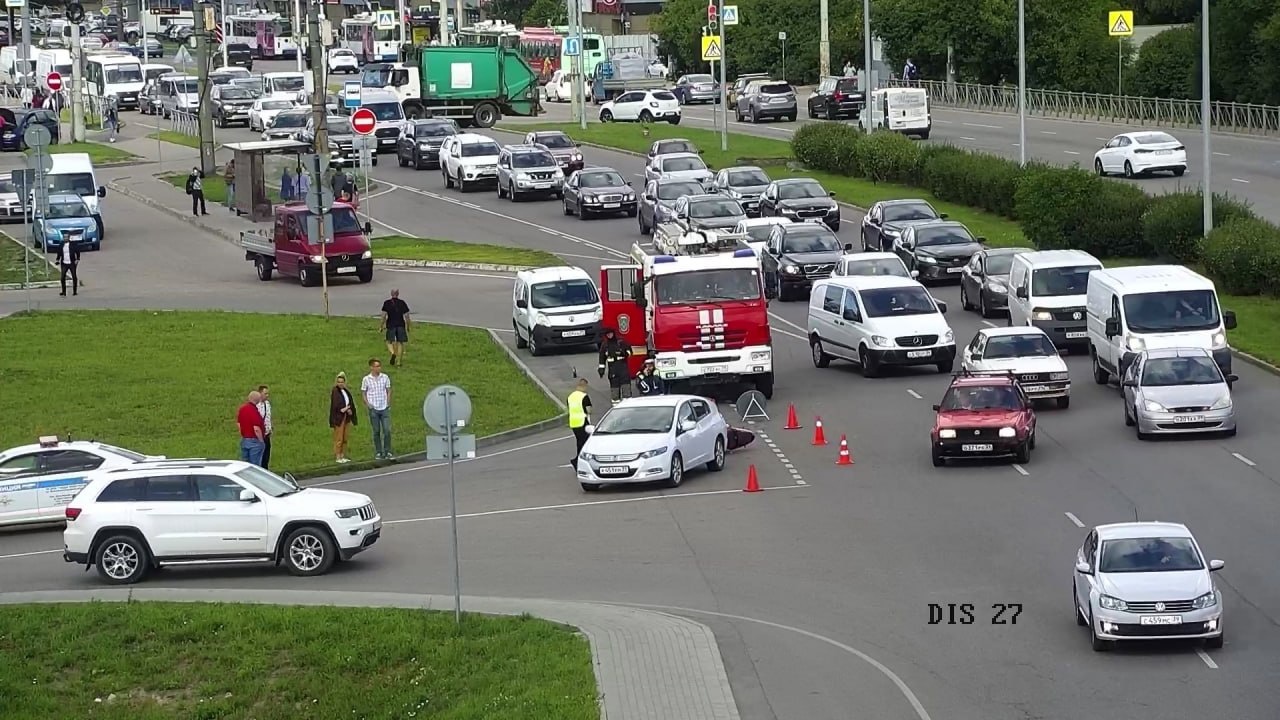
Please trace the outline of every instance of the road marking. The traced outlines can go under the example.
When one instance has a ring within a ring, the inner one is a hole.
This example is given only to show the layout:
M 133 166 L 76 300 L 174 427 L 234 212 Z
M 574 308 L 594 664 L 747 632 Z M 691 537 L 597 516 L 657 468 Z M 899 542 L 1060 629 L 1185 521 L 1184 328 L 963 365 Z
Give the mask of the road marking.
M 1257 467 L 1256 463 L 1245 456 L 1237 452 L 1233 452 L 1231 455 L 1241 462 L 1251 467 Z
M 988 327 L 995 328 L 999 326 L 995 323 L 988 320 L 983 320 L 982 323 Z
M 1065 154 L 1077 156 L 1081 153 L 1074 151 L 1067 150 L 1062 152 L 1066 153 Z
M 968 127 L 980 128 L 989 129 L 1002 129 L 1002 126 L 997 126 L 988 124 L 970 123 L 961 123 L 963 126 Z
M 446 467 L 449 463 L 436 463 L 424 465 L 416 465 L 400 469 L 319 483 L 309 484 L 305 487 L 324 487 L 399 475 L 414 472 L 442 467 Z M 571 434 L 560 437 L 502 450 L 457 461 L 458 464 L 491 458 L 535 448 L 562 441 L 572 439 Z
M 960 136 L 959 139 L 965 141 L 976 141 L 976 138 L 964 136 Z
M 1250 184 L 1250 181 L 1248 180 L 1237 178 L 1232 178 L 1231 177 L 1232 181 L 1244 184 Z
M 0 560 L 13 559 L 59 553 L 63 552 L 62 548 L 53 550 L 36 551 L 4 555 L 0 555 Z
M 744 492 L 739 489 L 731 489 L 641 496 L 549 505 L 514 508 L 458 514 L 457 518 L 473 518 L 515 514 L 528 512 L 545 511 L 630 503 L 669 499 L 716 496 Z M 383 521 L 384 526 L 450 520 L 450 515 L 435 516 Z M 772 491 L 794 489 L 795 486 L 771 486 L 761 488 L 762 491 Z
M 1094 138 L 1099 141 L 1107 142 L 1110 138 L 1099 137 Z
M 607 262 L 615 262 L 616 258 L 603 257 L 590 255 L 586 255 L 567 253 L 554 253 L 562 257 L 575 258 L 589 259 Z
M 1084 524 L 1076 515 L 1069 511 L 1068 511 L 1063 514 L 1077 527 L 1079 528 L 1083 528 L 1086 526 Z
M 436 270 L 432 269 L 407 267 L 385 266 L 379 266 L 380 270 L 396 272 L 439 275 L 465 277 L 484 278 L 498 279 L 510 282 L 514 276 L 512 275 L 498 275 L 475 273 Z
M 923 399 L 922 396 L 912 389 L 909 388 L 905 391 L 914 398 L 917 399 Z
M 1229 154 L 1215 151 L 1212 154 L 1215 156 L 1226 157 L 1230 157 L 1230 155 Z
M 1029 472 L 1019 464 L 1013 464 L 1012 468 L 1020 474 L 1024 476 L 1029 476 Z
M 1055 135 L 1059 134 L 1057 132 L 1049 131 L 1040 131 L 1041 134 L 1051 135 Z
M 1205 664 L 1211 669 L 1217 669 L 1219 667 L 1213 659 L 1202 649 L 1197 648 L 1196 653 Z

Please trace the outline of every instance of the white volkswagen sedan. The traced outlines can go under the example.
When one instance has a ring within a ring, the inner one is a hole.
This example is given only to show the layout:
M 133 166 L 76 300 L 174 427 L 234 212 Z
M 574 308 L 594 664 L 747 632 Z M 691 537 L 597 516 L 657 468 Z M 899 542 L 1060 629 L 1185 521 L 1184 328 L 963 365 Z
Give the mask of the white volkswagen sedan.
M 1100 176 L 1118 172 L 1129 178 L 1154 172 L 1170 172 L 1176 176 L 1182 176 L 1188 168 L 1186 146 L 1171 135 L 1157 131 L 1141 131 L 1118 134 L 1095 153 L 1094 164 L 1095 172 Z
M 683 481 L 687 470 L 703 464 L 710 472 L 724 469 L 729 433 L 728 424 L 714 403 L 702 397 L 687 395 L 664 395 L 626 399 L 610 409 L 594 427 L 588 427 L 590 435 L 577 461 L 577 477 L 584 491 L 593 491 L 606 484 L 626 484 L 662 481 L 669 487 L 678 487 Z
M 961 363 L 964 370 L 976 373 L 990 372 L 1014 374 L 1023 391 L 1032 400 L 1054 399 L 1059 409 L 1069 408 L 1071 387 L 1068 367 L 1046 332 L 1038 327 L 1008 327 L 984 328 L 978 331 L 962 355 Z
M 1210 575 L 1226 566 L 1222 560 L 1205 560 L 1198 543 L 1184 524 L 1160 522 L 1131 522 L 1096 526 L 1090 533 L 1077 553 L 1073 582 L 1073 599 L 1077 624 L 1088 627 L 1094 651 L 1107 651 L 1116 640 L 1202 639 L 1208 648 L 1221 648 L 1224 640 L 1222 597 Z
M 682 113 L 680 104 L 675 95 L 666 90 L 643 91 L 638 90 L 625 92 L 613 99 L 602 103 L 599 113 L 600 122 L 626 121 L 641 122 L 666 121 L 673 125 L 679 125 Z

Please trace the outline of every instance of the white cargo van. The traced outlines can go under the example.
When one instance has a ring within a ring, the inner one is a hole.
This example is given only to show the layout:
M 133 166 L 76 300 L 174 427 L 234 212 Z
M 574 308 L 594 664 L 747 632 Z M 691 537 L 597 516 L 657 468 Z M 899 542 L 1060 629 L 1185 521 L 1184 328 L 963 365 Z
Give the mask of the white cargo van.
M 528 348 L 532 355 L 540 355 L 550 348 L 595 346 L 601 338 L 602 303 L 591 276 L 582 268 L 565 266 L 534 269 L 517 272 L 513 293 L 513 327 L 518 348 Z
M 374 113 L 376 120 L 375 133 L 378 153 L 394 152 L 406 120 L 404 109 L 395 91 L 386 89 L 364 88 L 361 94 L 361 107 L 369 110 Z M 351 115 L 353 109 L 343 107 L 339 112 L 345 115 Z
M 872 129 L 883 129 L 928 139 L 931 131 L 931 115 L 926 90 L 919 88 L 883 88 L 872 91 L 870 101 Z
M 84 87 L 87 95 L 100 101 L 108 97 L 116 97 L 118 109 L 137 109 L 139 97 L 144 85 L 144 76 L 141 62 L 132 55 L 125 53 L 98 53 L 86 57 L 84 64 Z
M 72 60 L 70 51 L 63 49 L 46 49 L 39 51 L 36 57 L 36 78 L 38 87 L 46 88 L 48 75 L 52 72 L 56 72 L 69 82 L 72 74 Z
M 1095 381 L 1102 385 L 1123 373 L 1138 353 L 1144 350 L 1191 347 L 1210 351 L 1225 376 L 1232 373 L 1232 356 L 1225 332 L 1236 327 L 1235 313 L 1220 309 L 1215 286 L 1212 281 L 1185 267 L 1172 265 L 1152 265 L 1097 270 L 1089 275 L 1087 285 L 1087 312 L 1088 334 Z
M 86 153 L 51 154 L 52 166 L 46 175 L 50 188 L 50 194 L 63 193 L 73 193 L 82 197 L 97 223 L 99 240 L 105 239 L 105 224 L 103 220 L 101 199 L 106 196 L 106 187 L 98 184 L 91 157 Z
M 0 48 L 0 84 L 12 86 L 22 85 L 24 79 L 35 70 L 35 53 L 31 48 L 26 48 L 24 61 L 22 47 L 12 45 Z
M 309 94 L 313 91 L 312 77 L 310 73 L 290 72 L 270 72 L 262 74 L 263 95 L 272 99 L 278 99 L 297 100 L 299 92 L 305 92 Z
M 1085 317 L 1085 301 L 1089 275 L 1093 271 L 1102 269 L 1102 263 L 1090 254 L 1079 250 L 1052 250 L 1018 254 L 1013 259 L 1008 284 L 1009 291 L 1008 302 L 1010 326 L 1034 326 L 1043 329 L 1059 349 L 1082 349 L 1088 345 Z

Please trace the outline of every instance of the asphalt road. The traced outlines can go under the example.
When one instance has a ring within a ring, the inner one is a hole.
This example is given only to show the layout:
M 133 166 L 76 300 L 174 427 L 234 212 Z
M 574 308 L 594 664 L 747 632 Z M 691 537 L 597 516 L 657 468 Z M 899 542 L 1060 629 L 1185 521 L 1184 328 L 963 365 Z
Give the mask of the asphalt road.
M 1093 385 L 1083 359 L 1069 358 L 1077 396 L 1070 410 L 1041 413 L 1039 450 L 1025 468 L 1001 464 L 933 469 L 927 459 L 931 409 L 947 378 L 918 371 L 867 381 L 845 366 L 813 369 L 803 337 L 804 307 L 794 303 L 773 303 L 779 393 L 764 429 L 807 484 L 796 485 L 774 454 L 759 445 L 733 457 L 725 474 L 692 476 L 686 486 L 660 500 L 640 488 L 584 497 L 564 467 L 569 445 L 552 437 L 529 439 L 530 448 L 460 466 L 464 592 L 694 607 L 717 631 L 744 718 L 919 718 L 898 687 L 848 650 L 860 650 L 897 674 L 933 719 L 964 720 L 1191 717 L 1266 718 L 1280 712 L 1280 577 L 1274 574 L 1280 450 L 1272 440 L 1280 411 L 1280 382 L 1248 365 L 1237 364 L 1241 434 L 1229 440 L 1140 443 L 1124 428 L 1115 389 Z M 1227 647 L 1202 656 L 1193 645 L 1150 646 L 1097 655 L 1073 620 L 1068 594 L 1074 553 L 1088 525 L 1131 519 L 1186 521 L 1211 555 L 1229 563 L 1218 578 L 1226 595 Z M 619 260 L 638 236 L 634 221 L 566 219 L 555 202 L 499 203 L 492 194 L 444 191 L 438 173 L 403 170 L 388 162 L 374 174 L 395 191 L 375 199 L 377 220 L 410 231 L 468 241 L 502 241 L 589 256 L 570 259 L 588 268 Z M 318 298 L 290 281 L 259 283 L 235 248 L 162 223 L 159 215 L 117 197 L 137 233 L 97 261 L 131 263 L 161 284 L 155 295 L 140 283 L 106 278 L 78 300 L 157 306 L 212 305 L 315 312 Z M 448 591 L 447 521 L 446 476 L 435 468 L 344 484 L 372 495 L 392 521 L 385 543 L 339 572 L 313 582 L 317 588 Z M 366 312 L 394 281 L 410 301 L 434 313 L 500 329 L 509 325 L 509 284 L 499 278 L 380 272 L 373 285 L 334 288 L 339 312 Z M 58 548 L 56 532 L 0 535 L 0 564 L 11 589 L 79 587 L 95 581 L 49 555 L 5 556 Z M 155 581 L 186 585 L 272 587 L 291 581 L 259 570 L 172 571 Z M 974 626 L 929 626 L 928 603 L 966 603 L 984 610 Z M 835 468 L 835 448 L 808 444 L 813 415 L 823 416 L 829 440 L 848 433 L 856 465 Z M 960 310 L 954 288 L 937 288 L 959 341 L 965 342 L 984 321 Z M 590 355 L 539 357 L 531 366 L 557 386 Z M 588 149 L 588 161 L 639 174 L 639 159 Z M 758 464 L 764 485 L 782 488 L 757 495 L 738 494 L 747 462 Z M 1017 625 L 991 625 L 991 605 L 1021 603 Z M 786 402 L 794 402 L 807 429 L 781 431 Z M 754 618 L 816 633 L 821 639 L 727 615 Z M 857 216 L 848 211 L 842 236 L 854 240 Z

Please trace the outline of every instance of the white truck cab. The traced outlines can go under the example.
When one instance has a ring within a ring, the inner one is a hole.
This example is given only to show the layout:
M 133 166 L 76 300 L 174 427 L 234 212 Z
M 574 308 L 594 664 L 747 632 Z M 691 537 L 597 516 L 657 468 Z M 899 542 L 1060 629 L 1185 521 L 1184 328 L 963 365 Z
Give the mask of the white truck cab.
M 1013 258 L 1008 284 L 1009 292 L 1008 307 L 1011 326 L 1037 326 L 1047 333 L 1057 348 L 1064 349 L 1083 349 L 1088 343 L 1085 319 L 1085 294 L 1090 273 L 1104 268 L 1100 260 L 1081 250 L 1051 250 L 1018 254 Z
M 1087 293 L 1087 329 L 1095 382 L 1104 384 L 1114 377 L 1118 379 L 1138 354 L 1145 350 L 1190 347 L 1209 350 L 1225 376 L 1231 374 L 1232 356 L 1225 332 L 1237 326 L 1235 313 L 1220 308 L 1214 282 L 1187 268 L 1174 265 L 1150 265 L 1097 270 L 1089 274 Z
M 599 342 L 602 316 L 602 303 L 594 282 L 589 274 L 581 268 L 564 266 L 525 270 L 517 273 L 513 291 L 513 327 L 518 348 L 528 348 L 532 355 L 542 355 L 548 348 L 594 346 Z

